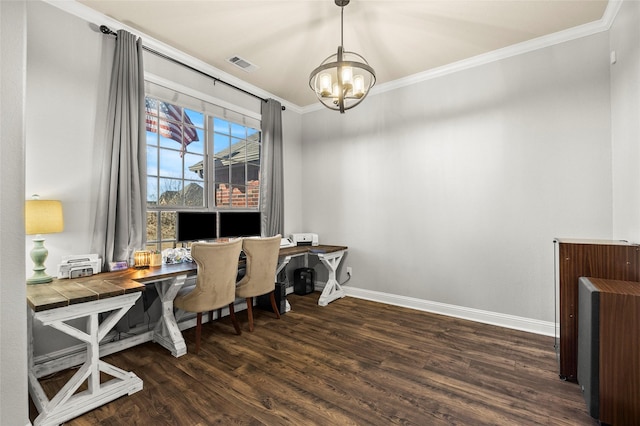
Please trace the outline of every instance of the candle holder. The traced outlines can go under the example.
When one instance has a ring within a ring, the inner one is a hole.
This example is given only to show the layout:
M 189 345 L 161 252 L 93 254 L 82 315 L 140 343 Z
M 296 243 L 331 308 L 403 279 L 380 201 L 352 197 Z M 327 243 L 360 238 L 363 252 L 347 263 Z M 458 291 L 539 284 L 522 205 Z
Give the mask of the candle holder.
M 150 251 L 144 250 L 139 251 L 134 251 L 134 269 L 144 269 L 149 268 L 150 263 L 151 259 L 151 255 Z
M 156 252 L 150 254 L 151 257 L 150 262 L 150 266 L 154 267 L 155 266 L 161 266 L 162 264 L 162 253 L 158 252 Z

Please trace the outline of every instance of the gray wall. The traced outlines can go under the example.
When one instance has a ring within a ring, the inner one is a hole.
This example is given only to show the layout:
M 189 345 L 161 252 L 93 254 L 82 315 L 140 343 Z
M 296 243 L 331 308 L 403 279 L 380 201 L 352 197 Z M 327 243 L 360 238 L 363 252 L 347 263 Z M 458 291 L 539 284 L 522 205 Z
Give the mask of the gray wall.
M 306 227 L 320 234 L 323 241 L 347 244 L 350 252 L 343 266 L 351 266 L 354 272 L 350 287 L 543 321 L 554 321 L 553 237 L 612 238 L 612 185 L 608 34 L 605 32 L 469 69 L 368 98 L 360 106 L 341 115 L 324 109 L 303 115 L 303 216 Z
M 640 161 L 640 1 L 625 1 L 610 31 L 610 49 L 616 53 L 617 61 L 611 68 L 611 99 L 613 166 L 613 234 L 614 238 L 640 242 L 640 169 L 638 165 Z
M 25 288 L 24 225 L 23 213 L 24 199 L 24 124 L 26 45 L 26 28 L 27 18 L 25 1 L 0 2 L 0 86 L 2 90 L 0 100 L 0 179 L 2 186 L 0 193 L 0 425 L 28 425 L 27 365 L 26 292 Z

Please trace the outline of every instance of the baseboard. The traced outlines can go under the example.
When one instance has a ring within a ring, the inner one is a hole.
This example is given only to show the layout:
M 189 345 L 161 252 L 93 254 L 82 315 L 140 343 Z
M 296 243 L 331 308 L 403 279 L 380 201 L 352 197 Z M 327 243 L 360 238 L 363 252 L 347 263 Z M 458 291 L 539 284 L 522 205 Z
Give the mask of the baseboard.
M 347 296 L 428 312 L 524 331 L 542 335 L 555 336 L 555 330 L 554 323 L 481 310 L 391 294 L 346 286 L 342 286 Z M 86 357 L 86 345 L 81 344 L 34 357 L 34 367 L 38 378 L 81 363 Z M 131 337 L 118 341 L 101 344 L 101 356 L 105 355 L 148 341 L 152 340 L 154 324 L 143 324 L 128 333 Z M 188 314 L 178 322 L 179 330 L 195 327 L 196 323 L 195 314 Z M 235 312 L 246 310 L 246 302 L 239 299 L 235 305 Z M 315 281 L 314 291 L 322 291 L 327 283 Z M 108 342 L 119 333 L 111 332 L 104 340 Z M 293 287 L 287 287 L 287 295 L 293 292 Z M 228 315 L 228 308 L 223 308 L 223 316 Z M 204 322 L 208 321 L 205 315 Z
M 343 286 L 347 296 L 428 312 L 464 319 L 537 334 L 549 336 L 555 336 L 555 326 L 553 322 L 544 321 L 476 309 L 447 304 L 409 297 L 351 287 L 352 286 Z M 315 288 L 321 290 L 325 285 L 316 283 Z

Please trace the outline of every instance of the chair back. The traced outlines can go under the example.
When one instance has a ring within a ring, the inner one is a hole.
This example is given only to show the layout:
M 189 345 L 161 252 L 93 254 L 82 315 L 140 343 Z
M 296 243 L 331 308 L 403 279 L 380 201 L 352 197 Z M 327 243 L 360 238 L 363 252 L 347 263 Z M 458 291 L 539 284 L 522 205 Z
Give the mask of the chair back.
M 185 297 L 181 304 L 188 310 L 192 312 L 203 312 L 213 310 L 227 305 L 235 300 L 235 288 L 239 258 L 242 248 L 242 240 L 238 239 L 233 241 L 224 243 L 193 243 L 191 247 L 191 256 L 197 264 L 196 288 Z
M 245 275 L 238 284 L 236 290 L 236 295 L 240 297 L 253 297 L 262 295 L 273 291 L 275 287 L 275 277 L 278 261 L 281 238 L 280 234 L 273 237 L 261 238 L 245 238 L 243 241 L 243 250 L 246 255 L 246 271 Z

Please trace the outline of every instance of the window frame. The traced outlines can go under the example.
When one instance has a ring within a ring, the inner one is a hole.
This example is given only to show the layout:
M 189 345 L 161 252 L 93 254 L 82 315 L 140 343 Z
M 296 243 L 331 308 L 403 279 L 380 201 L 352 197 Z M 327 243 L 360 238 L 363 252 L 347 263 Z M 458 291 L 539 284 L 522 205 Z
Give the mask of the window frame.
M 203 132 L 205 137 L 203 155 L 203 198 L 204 206 L 200 207 L 165 205 L 147 206 L 147 217 L 145 223 L 145 236 L 147 250 L 160 251 L 167 248 L 175 248 L 178 244 L 175 232 L 172 238 L 163 238 L 161 222 L 163 214 L 175 214 L 179 211 L 203 211 L 207 212 L 242 211 L 261 212 L 263 192 L 260 190 L 256 207 L 249 206 L 248 190 L 249 186 L 249 165 L 245 146 L 244 173 L 245 207 L 234 207 L 232 203 L 222 206 L 216 205 L 216 188 L 214 158 L 214 135 L 216 131 L 213 125 L 214 119 L 218 118 L 230 123 L 243 126 L 245 130 L 245 145 L 248 141 L 247 133 L 249 129 L 255 129 L 258 135 L 258 189 L 261 174 L 262 160 L 262 132 L 260 123 L 261 115 L 189 88 L 153 75 L 145 73 L 145 96 L 203 114 Z M 155 215 L 156 229 L 152 240 L 147 228 L 150 213 Z M 191 180 L 185 180 L 187 167 L 183 164 L 181 180 L 183 184 L 182 192 L 184 196 L 184 183 Z M 200 103 L 206 106 L 201 109 L 195 108 L 193 102 Z M 230 166 L 228 187 L 233 188 Z M 161 179 L 158 160 L 158 169 L 155 178 Z M 153 148 L 159 153 L 162 148 L 159 144 Z M 192 103 L 179 102 L 183 99 L 191 99 Z M 230 140 L 233 140 L 233 132 L 229 131 Z M 158 202 L 161 194 L 157 193 Z M 147 178 L 151 177 L 147 171 Z

